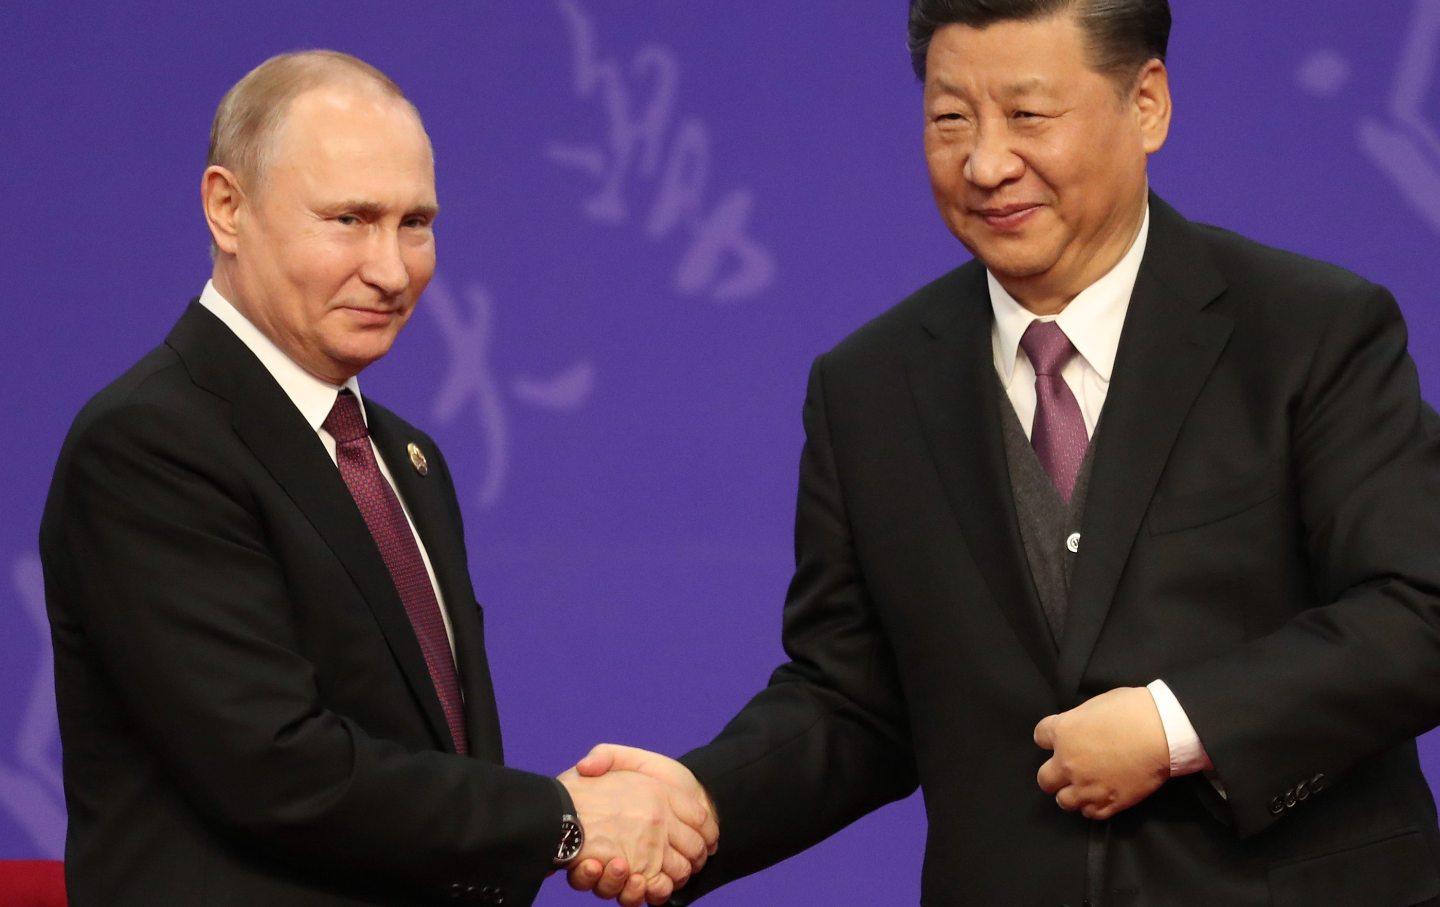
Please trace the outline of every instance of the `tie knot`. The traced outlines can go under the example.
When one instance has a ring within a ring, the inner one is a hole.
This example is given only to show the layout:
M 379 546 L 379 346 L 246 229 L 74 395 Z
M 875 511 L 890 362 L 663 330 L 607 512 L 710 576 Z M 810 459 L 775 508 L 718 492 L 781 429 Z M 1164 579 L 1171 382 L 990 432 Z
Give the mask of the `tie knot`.
M 357 399 L 349 390 L 343 390 L 337 396 L 336 400 L 322 426 L 340 445 L 365 438 L 368 433 Z
M 1020 344 L 1030 361 L 1037 375 L 1058 375 L 1063 366 L 1076 352 L 1074 346 L 1056 322 L 1035 320 L 1029 325 L 1021 339 Z

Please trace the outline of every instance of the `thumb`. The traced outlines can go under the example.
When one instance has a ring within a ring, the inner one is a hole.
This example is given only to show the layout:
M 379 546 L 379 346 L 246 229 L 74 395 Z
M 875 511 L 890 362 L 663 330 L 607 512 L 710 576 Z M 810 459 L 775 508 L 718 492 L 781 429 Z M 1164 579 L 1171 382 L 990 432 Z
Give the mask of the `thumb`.
M 596 777 L 611 771 L 620 770 L 628 767 L 622 764 L 620 749 L 624 748 L 611 744 L 598 744 L 574 767 L 580 775 L 587 777 Z
M 1033 735 L 1034 742 L 1041 748 L 1048 751 L 1054 751 L 1054 724 L 1057 716 L 1052 715 L 1044 718 L 1036 725 Z

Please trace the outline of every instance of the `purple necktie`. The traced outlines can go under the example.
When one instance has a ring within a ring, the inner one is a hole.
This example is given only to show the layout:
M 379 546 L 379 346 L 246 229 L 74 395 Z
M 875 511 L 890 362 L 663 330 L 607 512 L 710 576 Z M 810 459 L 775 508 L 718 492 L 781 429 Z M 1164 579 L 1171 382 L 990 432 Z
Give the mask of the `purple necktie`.
M 341 391 L 322 426 L 337 441 L 337 465 L 380 552 L 417 637 L 457 752 L 463 755 L 469 752 L 458 677 L 439 605 L 414 536 L 396 494 L 379 469 L 357 399 L 349 390 Z
M 1035 371 L 1036 410 L 1031 435 L 1031 443 L 1041 464 L 1066 503 L 1070 502 L 1077 476 L 1088 446 L 1088 437 L 1082 412 L 1072 392 L 1061 376 L 1062 367 L 1077 351 L 1057 323 L 1035 320 L 1028 326 L 1020 342 Z

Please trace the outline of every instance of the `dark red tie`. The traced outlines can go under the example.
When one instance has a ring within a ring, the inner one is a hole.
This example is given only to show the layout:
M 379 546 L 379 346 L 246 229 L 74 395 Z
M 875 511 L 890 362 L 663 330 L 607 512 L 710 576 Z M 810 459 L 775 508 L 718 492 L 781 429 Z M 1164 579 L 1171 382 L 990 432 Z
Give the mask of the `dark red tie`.
M 341 391 L 322 426 L 337 441 L 337 465 L 380 552 L 417 637 L 457 752 L 465 755 L 468 751 L 462 700 L 457 673 L 439 605 L 414 536 L 396 494 L 379 469 L 357 399 L 349 390 Z
M 1036 410 L 1031 435 L 1031 442 L 1039 460 L 1066 503 L 1070 502 L 1077 476 L 1088 446 L 1088 437 L 1082 412 L 1072 392 L 1061 376 L 1062 367 L 1077 351 L 1057 323 L 1036 320 L 1029 325 L 1020 342 L 1035 371 Z

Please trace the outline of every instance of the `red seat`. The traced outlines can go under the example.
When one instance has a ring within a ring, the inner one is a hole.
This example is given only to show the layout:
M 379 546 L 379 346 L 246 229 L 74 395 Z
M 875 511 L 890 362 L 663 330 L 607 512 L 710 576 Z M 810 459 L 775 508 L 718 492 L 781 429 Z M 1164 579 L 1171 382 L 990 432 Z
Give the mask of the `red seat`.
M 0 860 L 0 903 L 8 907 L 66 907 L 67 899 L 62 862 L 49 860 Z

